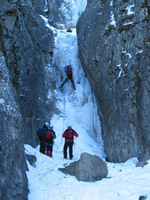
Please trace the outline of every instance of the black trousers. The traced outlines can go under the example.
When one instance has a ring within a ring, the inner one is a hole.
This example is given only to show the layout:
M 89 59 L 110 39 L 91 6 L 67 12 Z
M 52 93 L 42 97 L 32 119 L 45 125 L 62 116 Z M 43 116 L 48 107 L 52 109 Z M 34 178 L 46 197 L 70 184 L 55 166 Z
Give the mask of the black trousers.
M 62 88 L 66 82 L 70 79 L 70 81 L 71 81 L 74 88 L 75 88 L 75 85 L 72 77 L 67 77 L 62 84 L 61 87 Z
M 69 146 L 69 158 L 72 159 L 73 157 L 73 143 L 71 142 L 65 142 L 64 147 L 64 152 L 63 150 L 64 154 L 64 158 L 67 159 L 67 150 Z
M 40 152 L 44 154 L 45 154 L 45 141 L 40 141 Z
M 50 144 L 46 143 L 46 151 L 52 153 L 53 149 L 53 144 Z

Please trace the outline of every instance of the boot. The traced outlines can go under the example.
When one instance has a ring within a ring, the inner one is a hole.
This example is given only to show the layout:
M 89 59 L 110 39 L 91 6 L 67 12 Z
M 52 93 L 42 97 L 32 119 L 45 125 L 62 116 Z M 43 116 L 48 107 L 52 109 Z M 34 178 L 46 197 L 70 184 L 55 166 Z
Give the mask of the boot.
M 52 158 L 52 153 L 50 153 L 49 156 L 50 157 Z
M 48 150 L 46 153 L 47 156 L 49 156 Z

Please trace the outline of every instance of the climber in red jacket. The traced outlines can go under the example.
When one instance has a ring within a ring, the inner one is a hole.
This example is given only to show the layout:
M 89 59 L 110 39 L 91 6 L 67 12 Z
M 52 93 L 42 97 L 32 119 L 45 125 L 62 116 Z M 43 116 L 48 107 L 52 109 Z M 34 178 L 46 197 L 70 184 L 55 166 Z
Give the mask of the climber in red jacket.
M 67 77 L 64 81 L 60 87 L 61 90 L 62 88 L 67 81 L 70 80 L 72 83 L 72 87 L 73 85 L 74 90 L 76 90 L 73 78 L 72 73 L 72 66 L 71 65 L 67 65 L 65 68 L 65 71 L 67 75 Z
M 73 157 L 73 147 L 72 149 L 74 141 L 74 136 L 78 137 L 78 134 L 70 127 L 72 126 L 68 126 L 68 129 L 66 129 L 62 136 L 63 137 L 65 138 L 65 142 L 63 151 L 64 155 L 64 158 L 67 159 L 67 149 L 69 146 L 69 156 L 71 160 Z

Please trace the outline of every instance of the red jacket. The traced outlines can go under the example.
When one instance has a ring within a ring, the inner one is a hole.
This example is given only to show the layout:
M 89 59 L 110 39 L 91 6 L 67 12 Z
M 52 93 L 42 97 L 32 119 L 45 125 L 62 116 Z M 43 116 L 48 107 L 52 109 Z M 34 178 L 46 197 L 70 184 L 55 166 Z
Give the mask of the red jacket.
M 66 129 L 62 136 L 63 137 L 65 138 L 65 142 L 72 142 L 73 143 L 74 136 L 78 137 L 78 134 L 70 127 L 67 128 L 69 129 Z

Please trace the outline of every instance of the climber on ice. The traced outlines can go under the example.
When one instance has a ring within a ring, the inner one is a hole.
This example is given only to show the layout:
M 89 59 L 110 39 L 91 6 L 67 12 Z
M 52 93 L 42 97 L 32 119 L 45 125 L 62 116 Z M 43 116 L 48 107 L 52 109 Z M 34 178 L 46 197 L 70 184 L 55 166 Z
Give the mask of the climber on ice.
M 72 75 L 72 66 L 71 65 L 67 65 L 65 68 L 65 71 L 67 75 L 67 77 L 62 84 L 60 88 L 62 88 L 66 82 L 70 79 L 70 80 L 72 83 L 74 90 L 76 90 L 74 82 Z

